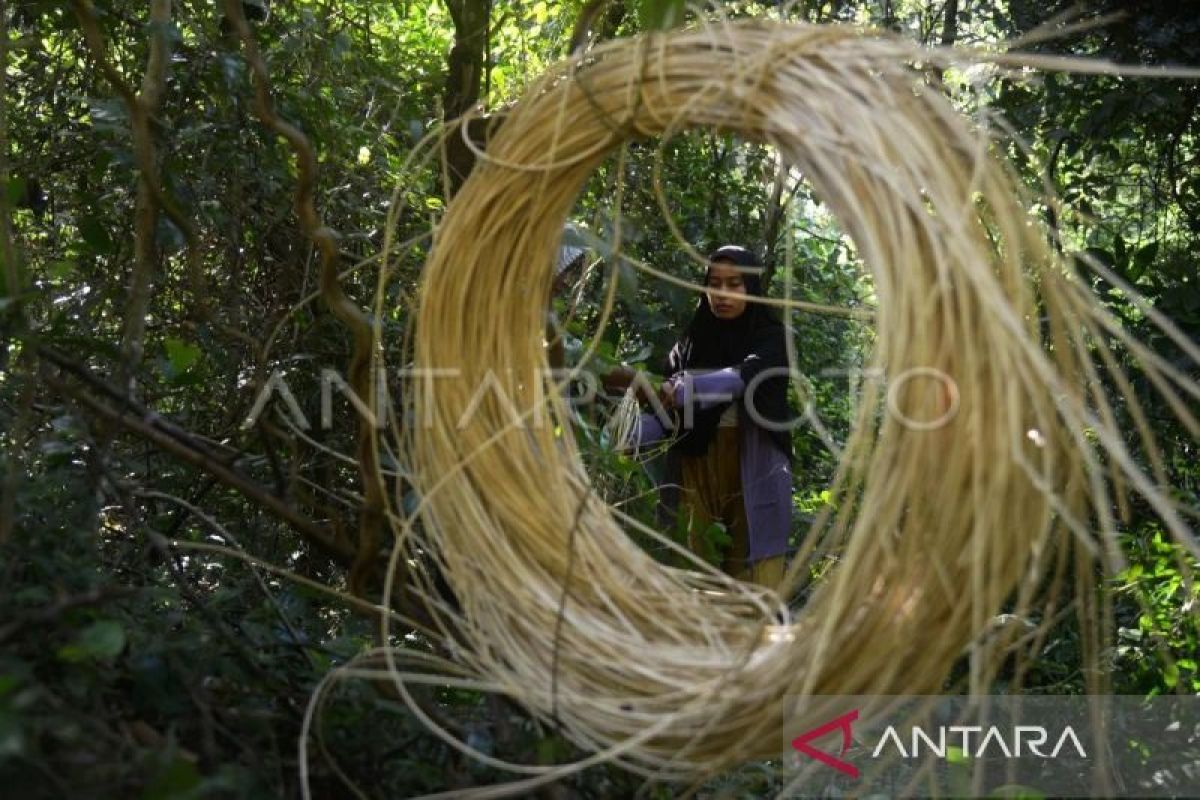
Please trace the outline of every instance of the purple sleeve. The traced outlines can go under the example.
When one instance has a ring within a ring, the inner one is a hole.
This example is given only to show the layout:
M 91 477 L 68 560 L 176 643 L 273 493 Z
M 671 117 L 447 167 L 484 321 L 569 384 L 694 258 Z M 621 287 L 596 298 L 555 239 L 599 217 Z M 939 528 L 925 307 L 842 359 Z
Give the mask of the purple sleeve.
M 665 437 L 667 432 L 661 420 L 654 413 L 641 413 L 637 422 L 633 445 L 635 449 L 639 449 L 659 440 Z
M 691 372 L 684 372 L 684 379 L 678 382 L 675 389 L 675 400 L 677 407 L 685 404 L 693 393 L 700 408 L 707 408 L 740 397 L 746 387 L 736 367 L 729 367 L 724 369 L 699 374 Z

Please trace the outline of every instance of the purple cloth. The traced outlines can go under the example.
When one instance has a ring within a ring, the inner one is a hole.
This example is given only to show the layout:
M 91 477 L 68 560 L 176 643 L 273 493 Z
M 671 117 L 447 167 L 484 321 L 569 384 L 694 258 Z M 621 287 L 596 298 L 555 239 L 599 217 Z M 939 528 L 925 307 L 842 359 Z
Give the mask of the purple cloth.
M 792 480 L 790 459 L 772 440 L 768 431 L 747 416 L 744 407 L 738 404 L 740 475 L 749 530 L 749 562 L 785 554 L 792 521 Z M 705 373 L 685 372 L 686 378 L 678 382 L 675 389 L 675 405 L 682 406 L 687 401 L 689 383 L 698 405 L 703 408 L 739 397 L 744 390 L 744 384 L 735 367 Z M 639 418 L 636 434 L 636 447 L 640 449 L 668 435 L 668 430 L 654 413 L 642 413 Z

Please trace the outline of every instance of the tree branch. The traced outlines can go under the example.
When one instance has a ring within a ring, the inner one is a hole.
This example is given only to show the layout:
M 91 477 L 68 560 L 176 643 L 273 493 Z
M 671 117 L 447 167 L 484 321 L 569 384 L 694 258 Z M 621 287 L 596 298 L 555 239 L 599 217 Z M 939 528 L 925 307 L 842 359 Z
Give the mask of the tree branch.
M 310 542 L 338 561 L 348 563 L 353 561 L 355 550 L 351 544 L 333 537 L 325 527 L 309 519 L 251 479 L 229 466 L 214 459 L 211 455 L 188 444 L 158 426 L 163 418 L 159 416 L 138 416 L 129 412 L 128 408 L 114 408 L 91 392 L 75 387 L 58 375 L 46 374 L 47 381 L 54 389 L 71 398 L 97 416 L 141 437 L 183 461 L 202 470 L 293 527 Z
M 135 257 L 121 343 L 122 360 L 119 383 L 132 389 L 132 377 L 144 355 L 145 321 L 150 299 L 151 283 L 158 254 L 156 239 L 158 214 L 162 195 L 157 176 L 157 157 L 150 120 L 161 104 L 170 47 L 166 26 L 170 23 L 171 7 L 170 0 L 151 0 L 150 19 L 150 51 L 140 93 L 135 93 L 107 57 L 107 49 L 91 0 L 73 0 L 72 5 L 82 28 L 87 45 L 100 70 L 122 98 L 129 114 L 135 162 L 138 168 L 137 190 L 135 204 Z
M 448 58 L 446 82 L 443 93 L 443 112 L 446 120 L 452 120 L 459 117 L 473 107 L 479 100 L 483 74 L 484 52 L 486 48 L 491 5 L 491 0 L 444 0 L 455 25 L 455 41 Z M 446 162 L 450 183 L 450 195 L 455 195 L 474 166 L 474 154 L 462 140 L 460 132 L 456 128 L 446 140 Z
M 273 107 L 269 75 L 243 11 L 241 0 L 225 0 L 226 15 L 242 42 L 245 59 L 253 74 L 256 113 L 265 126 L 287 140 L 296 156 L 298 176 L 295 197 L 295 209 L 303 232 L 317 245 L 321 264 L 320 290 L 323 299 L 353 336 L 353 350 L 348 370 L 349 383 L 376 416 L 374 370 L 375 332 L 367 316 L 343 291 L 338 277 L 338 252 L 336 232 L 323 223 L 315 203 L 318 167 L 316 153 L 302 130 L 278 116 Z M 359 519 L 359 535 L 349 581 L 350 592 L 363 594 L 368 580 L 378 568 L 384 521 L 385 494 L 379 469 L 376 434 L 372 419 L 360 415 L 356 456 L 364 491 L 364 500 Z

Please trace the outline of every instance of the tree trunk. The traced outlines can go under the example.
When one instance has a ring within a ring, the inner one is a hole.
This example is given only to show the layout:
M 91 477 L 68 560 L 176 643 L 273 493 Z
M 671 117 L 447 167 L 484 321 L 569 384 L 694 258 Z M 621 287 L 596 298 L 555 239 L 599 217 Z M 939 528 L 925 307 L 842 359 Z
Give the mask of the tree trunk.
M 448 58 L 448 68 L 443 97 L 444 116 L 446 120 L 453 120 L 469 110 L 478 102 L 481 88 L 491 0 L 445 0 L 455 26 L 455 42 Z M 475 158 L 473 152 L 462 140 L 461 134 L 455 127 L 445 142 L 445 154 L 449 179 L 449 195 L 455 195 L 474 165 Z M 477 128 L 473 124 L 468 132 L 475 133 Z
M 947 0 L 945 7 L 945 13 L 943 23 L 943 28 L 940 41 L 940 45 L 947 46 L 952 45 L 956 41 L 957 33 L 958 4 L 957 0 Z

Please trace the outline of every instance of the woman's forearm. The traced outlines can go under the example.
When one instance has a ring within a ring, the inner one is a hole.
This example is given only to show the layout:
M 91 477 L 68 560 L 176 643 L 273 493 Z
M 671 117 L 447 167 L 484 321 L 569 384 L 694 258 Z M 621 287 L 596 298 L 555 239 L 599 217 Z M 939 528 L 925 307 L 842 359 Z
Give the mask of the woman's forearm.
M 699 408 L 707 408 L 741 397 L 746 386 L 736 367 L 729 367 L 724 369 L 701 373 L 689 371 L 682 373 L 682 378 L 677 381 L 675 392 L 675 406 L 682 406 L 694 398 Z

